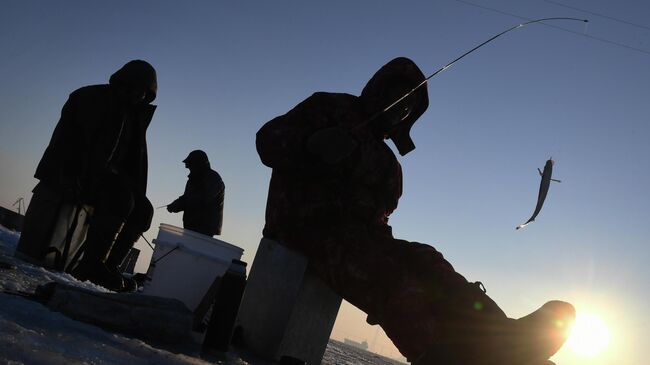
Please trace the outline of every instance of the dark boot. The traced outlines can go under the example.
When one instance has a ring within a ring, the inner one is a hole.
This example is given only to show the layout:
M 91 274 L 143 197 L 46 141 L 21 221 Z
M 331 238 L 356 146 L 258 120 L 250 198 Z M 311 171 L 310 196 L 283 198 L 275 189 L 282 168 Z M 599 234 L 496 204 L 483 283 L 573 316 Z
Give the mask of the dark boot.
M 434 365 L 438 364 L 453 365 L 528 365 L 549 364 L 548 358 L 557 352 L 567 338 L 570 326 L 575 318 L 575 309 L 568 303 L 557 301 L 548 302 L 536 311 L 518 320 L 508 318 L 498 306 L 487 296 L 479 282 L 456 289 L 441 305 L 439 313 L 442 326 L 440 337 L 425 354 L 412 363 L 416 365 Z
M 112 246 L 116 236 L 119 232 L 122 226 L 123 222 L 121 218 L 112 216 L 93 216 L 84 245 L 84 250 L 82 258 L 71 274 L 80 281 L 84 281 L 88 280 L 96 284 L 111 290 L 120 291 L 123 285 L 121 276 L 113 274 L 105 265 L 104 261 Z
M 123 279 L 121 275 L 109 269 L 104 263 L 100 263 L 90 266 L 82 262 L 82 263 L 73 270 L 72 275 L 80 281 L 85 281 L 87 280 L 95 284 L 116 292 L 121 292 L 125 291 L 125 287 Z
M 129 229 L 126 226 L 119 234 L 115 240 L 115 242 L 112 247 L 109 255 L 105 262 L 110 267 L 119 267 L 122 263 L 128 254 L 130 250 L 133 246 L 140 236 L 140 232 Z
M 124 285 L 123 291 L 128 292 L 133 292 L 137 291 L 138 285 L 136 281 L 131 278 L 124 275 L 120 272 L 119 268 L 135 243 L 140 236 L 140 232 L 125 227 L 117 237 L 108 257 L 106 260 L 106 266 L 112 271 L 122 277 Z

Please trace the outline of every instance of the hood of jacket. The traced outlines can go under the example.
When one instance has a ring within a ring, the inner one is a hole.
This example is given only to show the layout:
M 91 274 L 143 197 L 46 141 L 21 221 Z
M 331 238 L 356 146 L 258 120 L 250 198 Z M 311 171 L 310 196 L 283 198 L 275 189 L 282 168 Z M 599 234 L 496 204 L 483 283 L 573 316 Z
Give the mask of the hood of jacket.
M 145 61 L 141 60 L 132 60 L 126 64 L 112 75 L 109 80 L 109 84 L 115 86 L 128 89 L 139 89 L 145 91 L 144 103 L 148 104 L 155 100 L 157 92 L 157 79 L 156 72 L 152 65 Z
M 402 97 L 425 80 L 425 76 L 413 61 L 403 56 L 392 60 L 378 70 L 368 82 L 362 91 L 360 98 L 365 113 L 376 118 L 369 123 L 377 125 L 382 123 L 381 113 L 384 109 Z M 415 146 L 410 136 L 410 131 L 412 126 L 428 107 L 428 94 L 426 85 L 423 85 L 393 108 L 404 108 L 408 104 L 408 109 L 398 125 L 384 131 L 393 142 L 402 156 L 413 150 Z M 391 112 L 389 109 L 386 113 Z

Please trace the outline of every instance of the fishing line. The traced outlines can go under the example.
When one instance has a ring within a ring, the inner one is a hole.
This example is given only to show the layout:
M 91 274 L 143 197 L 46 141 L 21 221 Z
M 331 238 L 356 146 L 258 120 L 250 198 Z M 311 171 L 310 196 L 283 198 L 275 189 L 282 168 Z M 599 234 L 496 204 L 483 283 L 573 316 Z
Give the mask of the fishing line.
M 511 31 L 521 28 L 530 24 L 539 23 L 545 21 L 561 20 L 578 21 L 588 23 L 588 19 L 581 19 L 569 17 L 553 17 L 549 18 L 544 18 L 532 20 L 511 27 L 495 35 L 466 52 L 442 67 L 426 78 L 419 84 L 404 95 L 371 117 L 368 122 L 374 119 L 383 113 L 387 111 L 399 103 L 425 84 L 433 77 L 446 70 L 466 56 L 501 36 Z
M 552 155 L 547 158 L 551 158 L 556 162 L 562 158 L 563 154 L 563 148 L 562 148 L 565 143 L 562 141 L 560 141 L 560 135 L 565 135 L 560 133 L 555 133 L 551 147 L 551 149 Z
M 160 261 L 176 250 L 180 248 L 179 244 L 159 258 L 153 261 L 153 265 L 157 264 Z
M 650 30 L 650 27 L 640 24 L 635 23 L 622 19 L 591 11 L 572 6 L 567 5 L 562 3 L 550 0 L 542 0 L 542 1 L 562 7 L 582 12 L 600 17 L 623 24 L 643 29 Z
M 650 56 L 650 51 L 625 44 L 603 38 L 598 37 L 583 33 L 578 32 L 568 29 L 550 24 L 543 23 L 543 25 L 567 32 L 594 40 L 611 45 L 645 54 Z M 464 0 L 455 0 L 455 1 L 471 6 L 498 13 L 504 15 L 516 18 L 526 20 L 530 20 L 530 19 L 519 15 L 507 12 L 477 4 Z
M 149 246 L 152 250 L 153 251 L 155 250 L 151 243 L 149 242 L 143 234 L 141 234 L 141 236 Z

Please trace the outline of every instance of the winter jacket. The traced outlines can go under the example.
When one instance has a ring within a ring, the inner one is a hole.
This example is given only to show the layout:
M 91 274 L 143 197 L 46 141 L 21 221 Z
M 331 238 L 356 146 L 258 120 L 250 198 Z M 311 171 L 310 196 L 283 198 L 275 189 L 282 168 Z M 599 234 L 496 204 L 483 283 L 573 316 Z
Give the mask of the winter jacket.
M 221 234 L 223 214 L 225 186 L 221 177 L 216 171 L 210 169 L 208 164 L 207 168 L 197 171 L 192 171 L 188 176 L 188 180 L 185 187 L 184 194 L 169 205 L 169 210 L 173 212 L 184 211 L 183 218 L 183 222 L 184 228 L 210 236 Z
M 107 84 L 83 87 L 71 93 L 62 110 L 61 117 L 54 131 L 50 142 L 36 170 L 35 177 L 51 186 L 62 190 L 75 189 L 83 195 L 92 195 L 94 186 L 105 173 L 111 172 L 126 175 L 132 184 L 133 192 L 142 195 L 146 194 L 147 174 L 147 156 L 146 133 L 156 107 L 143 103 L 126 110 L 120 105 L 115 86 Z
M 267 201 L 265 236 L 286 242 L 287 232 L 310 226 L 336 226 L 343 220 L 353 220 L 363 224 L 383 226 L 387 225 L 389 215 L 395 210 L 402 192 L 402 178 L 400 165 L 391 149 L 366 123 L 368 116 L 357 97 L 349 94 L 317 92 L 287 113 L 268 122 L 258 131 L 256 140 L 257 150 L 263 163 L 273 169 Z M 309 151 L 307 144 L 310 137 L 318 131 L 336 126 L 344 131 L 355 142 L 356 148 L 345 158 L 334 164 L 327 163 Z

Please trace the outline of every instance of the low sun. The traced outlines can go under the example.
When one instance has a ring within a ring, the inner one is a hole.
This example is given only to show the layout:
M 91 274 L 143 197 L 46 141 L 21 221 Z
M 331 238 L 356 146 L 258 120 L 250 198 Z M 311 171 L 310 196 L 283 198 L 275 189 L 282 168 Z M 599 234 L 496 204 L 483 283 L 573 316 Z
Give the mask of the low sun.
M 567 341 L 567 346 L 578 355 L 589 357 L 596 356 L 607 348 L 610 340 L 610 333 L 608 327 L 600 317 L 590 313 L 578 313 L 570 335 Z

